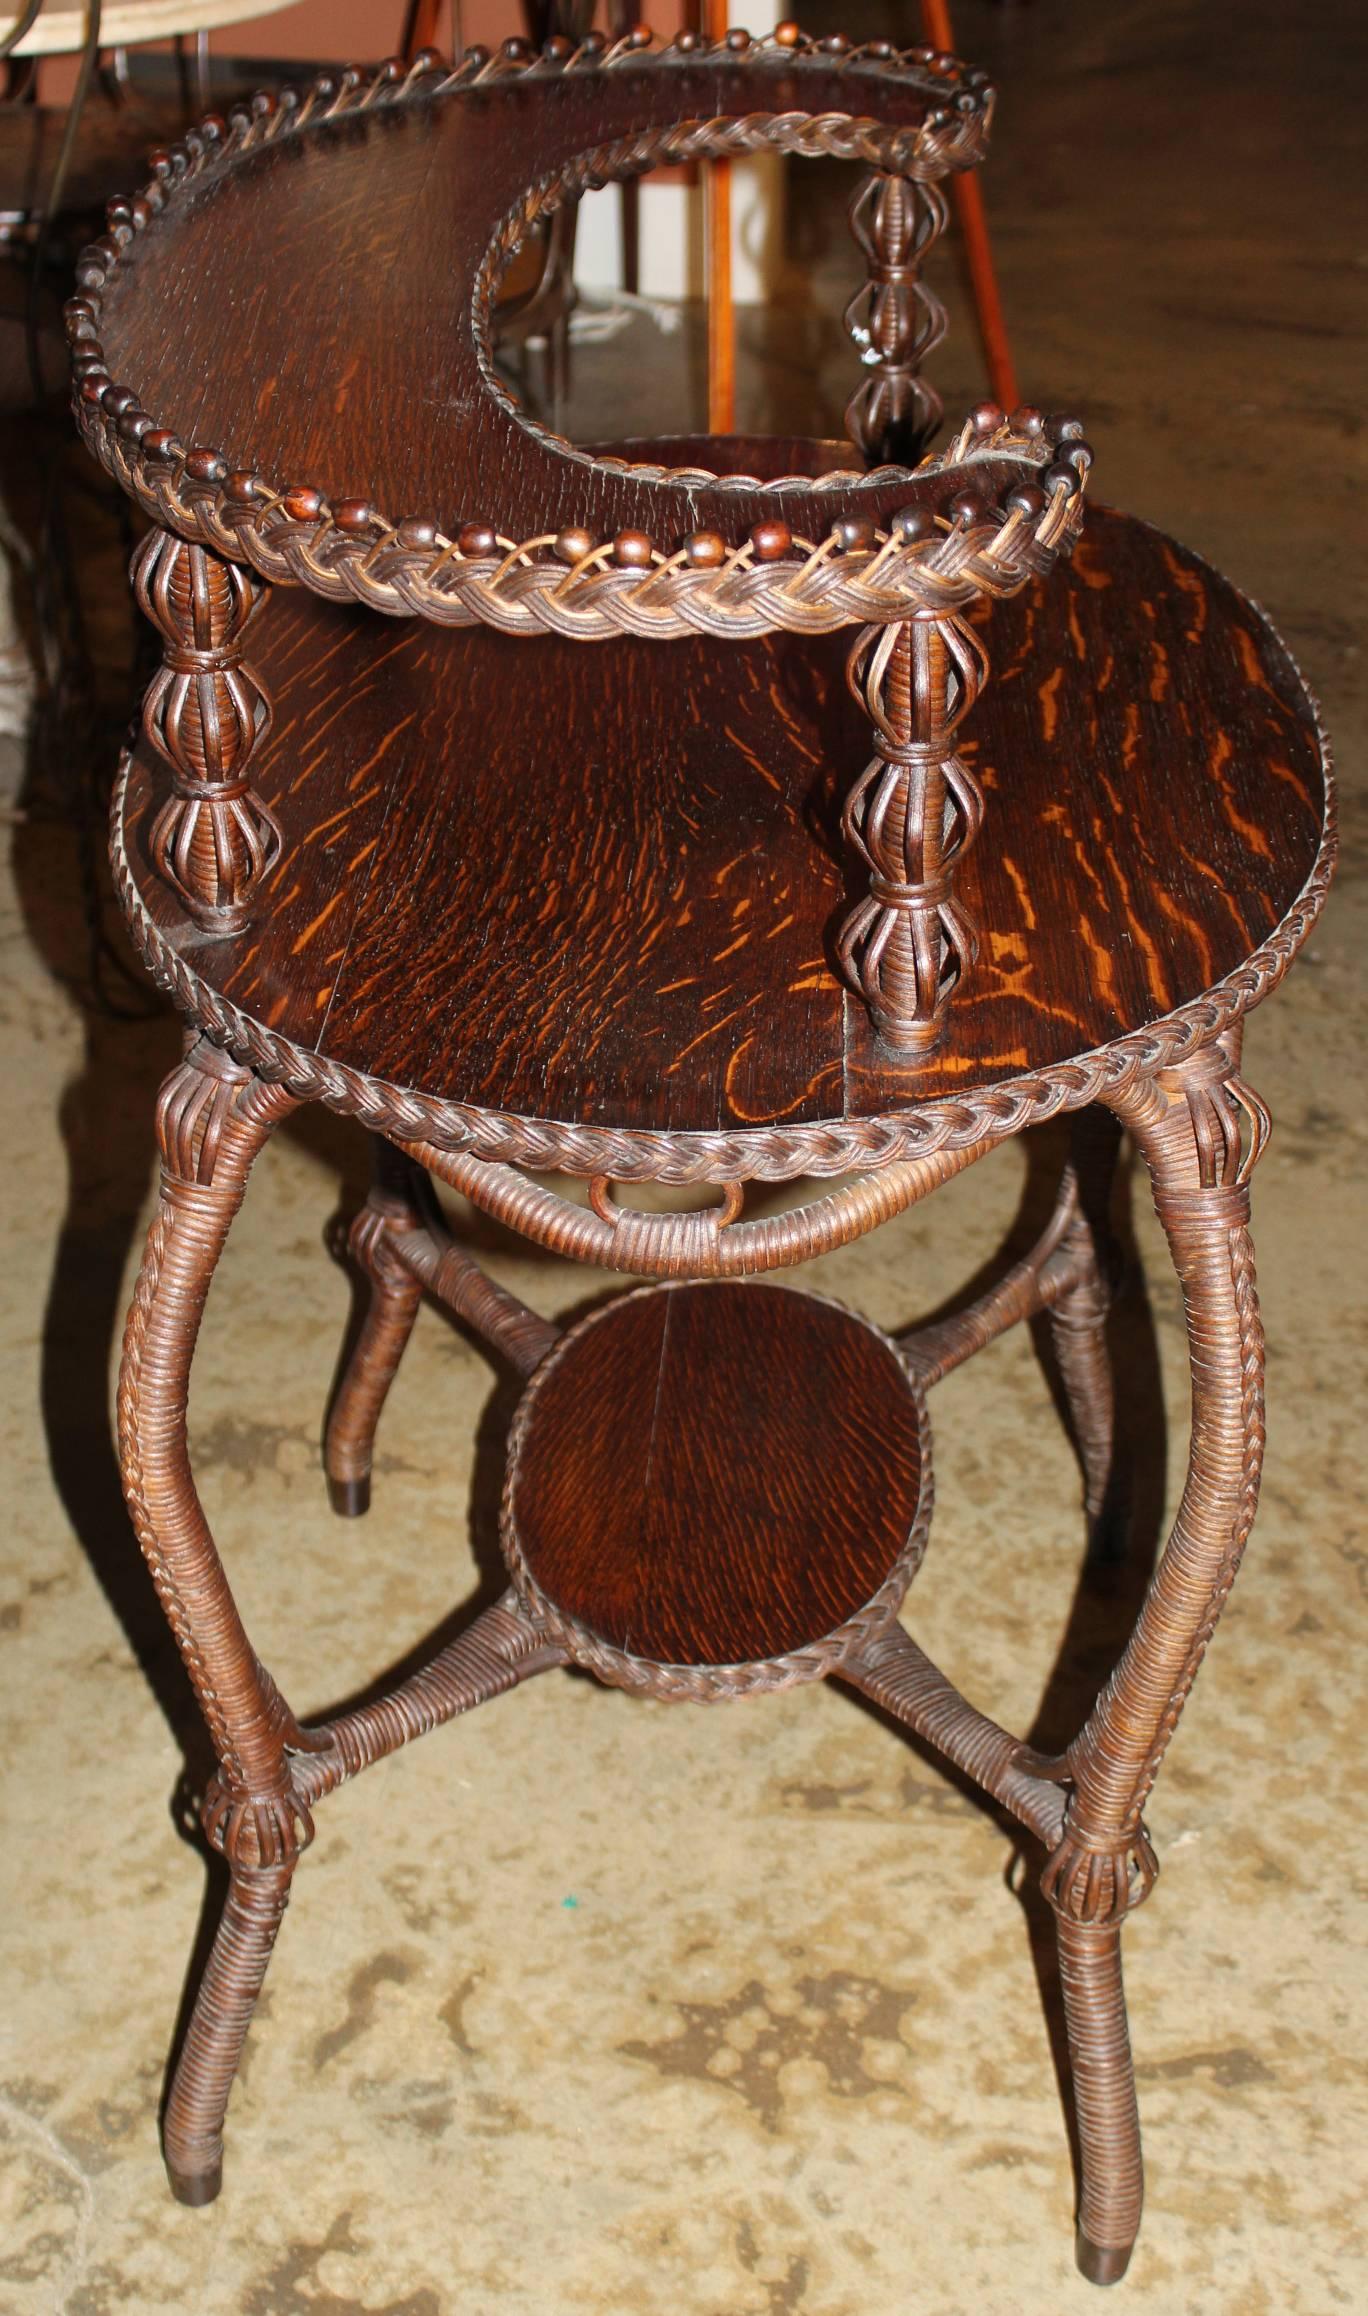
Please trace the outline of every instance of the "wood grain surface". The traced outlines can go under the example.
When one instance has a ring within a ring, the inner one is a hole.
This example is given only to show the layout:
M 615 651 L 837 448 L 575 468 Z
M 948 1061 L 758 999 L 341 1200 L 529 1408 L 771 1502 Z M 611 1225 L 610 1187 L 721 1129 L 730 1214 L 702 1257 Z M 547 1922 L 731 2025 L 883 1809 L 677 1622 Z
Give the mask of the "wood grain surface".
M 841 799 L 869 756 L 868 729 L 843 685 L 844 640 L 584 645 L 397 624 L 277 590 L 247 632 L 247 653 L 275 706 L 253 773 L 286 838 L 251 930 L 230 942 L 205 942 L 146 863 L 146 830 L 170 776 L 140 742 L 129 787 L 127 833 L 135 877 L 148 908 L 196 972 L 240 1007 L 297 1044 L 393 1084 L 532 1118 L 684 1131 L 884 1114 L 1056 1063 L 1156 1021 L 1232 972 L 1284 917 L 1311 870 L 1324 793 L 1312 707 L 1289 658 L 1259 614 L 1206 565 L 1135 520 L 1097 510 L 1071 563 L 985 619 L 994 673 L 965 727 L 964 751 L 988 796 L 987 822 L 960 884 L 983 950 L 952 1006 L 944 1045 L 920 1065 L 895 1062 L 833 970 L 831 939 L 850 898 L 837 829 Z
M 916 1519 L 922 1481 L 917 1409 L 905 1372 L 888 1343 L 866 1324 L 820 1299 L 764 1284 L 713 1284 L 662 1287 L 618 1300 L 583 1325 L 539 1378 L 511 1483 L 510 1514 L 530 1575 L 556 1604 L 613 1647 L 666 1664 L 740 1663 L 772 1657 L 820 1639 L 867 1604 L 899 1554 Z
M 432 517 L 451 535 L 465 521 L 490 522 L 515 539 L 580 524 L 605 537 L 627 527 L 673 544 L 697 528 L 721 527 L 734 538 L 763 516 L 779 516 L 802 534 L 814 523 L 810 493 L 761 495 L 625 480 L 524 429 L 492 392 L 477 362 L 471 288 L 498 225 L 534 182 L 555 174 L 572 155 L 678 122 L 783 114 L 855 113 L 895 127 L 915 126 L 947 101 L 946 86 L 929 75 L 774 56 L 742 67 L 723 58 L 522 79 L 319 125 L 187 187 L 127 254 L 104 296 L 102 332 L 107 364 L 161 426 L 285 487 L 306 485 L 377 506 L 392 520 Z M 905 502 L 906 481 L 846 483 L 839 496 L 875 516 Z M 995 499 L 1026 471 L 1004 459 L 985 463 L 981 487 Z M 852 245 L 850 290 L 859 287 L 864 265 Z

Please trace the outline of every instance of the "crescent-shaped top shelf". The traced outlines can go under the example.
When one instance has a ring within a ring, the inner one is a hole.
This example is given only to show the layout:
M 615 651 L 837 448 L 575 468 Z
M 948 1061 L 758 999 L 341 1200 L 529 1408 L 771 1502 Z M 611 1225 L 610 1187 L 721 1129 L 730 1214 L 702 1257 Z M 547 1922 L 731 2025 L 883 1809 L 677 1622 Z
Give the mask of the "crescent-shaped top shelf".
M 108 234 L 84 253 L 68 319 L 82 428 L 93 451 L 157 519 L 274 577 L 439 622 L 579 634 L 818 631 L 1014 590 L 1071 538 L 1087 455 L 1077 423 L 983 409 L 922 467 L 786 469 L 784 444 L 741 474 L 646 465 L 581 450 L 527 419 L 493 372 L 488 317 L 506 259 L 538 216 L 571 194 L 671 161 L 757 149 L 854 157 L 873 169 L 924 182 L 978 161 L 993 98 L 984 76 L 933 52 L 810 42 L 786 27 L 761 43 L 736 33 L 712 49 L 688 35 L 657 55 L 636 34 L 619 43 L 471 52 L 452 70 L 435 58 L 318 80 L 302 96 L 264 97 L 152 159 L 153 178 L 140 197 L 110 204 Z

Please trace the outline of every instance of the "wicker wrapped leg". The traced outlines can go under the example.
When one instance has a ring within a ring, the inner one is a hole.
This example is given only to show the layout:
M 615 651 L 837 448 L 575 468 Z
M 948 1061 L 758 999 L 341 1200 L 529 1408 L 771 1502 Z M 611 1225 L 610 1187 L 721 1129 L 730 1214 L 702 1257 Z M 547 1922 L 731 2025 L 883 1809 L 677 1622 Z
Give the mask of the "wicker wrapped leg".
M 165 2147 L 173 2189 L 185 2201 L 206 2203 L 219 2189 L 222 2119 L 246 2028 L 263 1977 L 297 1856 L 313 1832 L 308 1807 L 292 1784 L 289 1747 L 307 1743 L 250 1645 L 195 1491 L 187 1453 L 186 1406 L 190 1368 L 208 1286 L 244 1192 L 252 1160 L 294 1100 L 201 1042 L 166 1081 L 156 1111 L 163 1185 L 126 1329 L 119 1389 L 120 1452 L 125 1491 L 136 1533 L 198 1697 L 220 1764 L 202 1811 L 206 1836 L 229 1862 L 230 1899 L 193 2015 L 168 2107 Z
M 349 1235 L 350 1252 L 369 1283 L 369 1299 L 362 1326 L 334 1399 L 325 1439 L 325 1463 L 330 1503 L 339 1516 L 358 1517 L 369 1509 L 374 1438 L 381 1413 L 414 1325 L 422 1295 L 421 1282 L 396 1256 L 389 1241 L 391 1233 L 414 1229 L 419 1216 L 406 1190 L 404 1171 L 408 1163 L 377 1137 L 373 1140 L 376 1182 Z
M 1119 1139 L 1114 1120 L 1096 1111 L 1086 1111 L 1075 1122 L 1073 1170 L 1079 1186 L 1079 1204 L 1062 1245 L 1079 1270 L 1079 1280 L 1048 1312 L 1051 1337 L 1083 1477 L 1090 1556 L 1104 1558 L 1115 1548 L 1114 1431 L 1114 1387 L 1106 1330 L 1116 1264 L 1107 1215 Z
M 1126 2270 L 1140 2222 L 1143 2188 L 1139 2122 L 1122 1980 L 1120 1927 L 1091 1928 L 1060 1918 L 1057 1923 L 1060 1977 L 1068 2034 L 1081 2172 L 1076 2251 L 1079 2268 L 1090 2281 L 1104 2285 L 1118 2281 Z
M 1141 1814 L 1238 1568 L 1255 1514 L 1263 1446 L 1263 1341 L 1255 1292 L 1247 1178 L 1267 1135 L 1267 1113 L 1238 1076 L 1238 1049 L 1228 1037 L 1124 1095 L 1115 1104 L 1144 1153 L 1183 1293 L 1188 1335 L 1193 1409 L 1187 1480 L 1175 1523 L 1125 1650 L 1085 1726 L 1055 1771 L 1071 1788 L 1062 1834 L 1046 1865 L 1041 1886 L 1059 1918 L 1060 1954 L 1074 2068 L 1082 2165 L 1079 2258 L 1084 2273 L 1103 2283 L 1123 2273 L 1139 2218 L 1141 2191 L 1139 2140 L 1120 1973 L 1119 1934 L 1127 1913 L 1149 1893 L 1158 1869 Z
M 222 2181 L 223 2121 L 246 2035 L 285 1910 L 297 1854 L 276 1868 L 244 1868 L 232 1873 L 228 1896 L 176 2070 L 164 2124 L 164 2152 L 169 2183 L 179 2201 L 202 2206 L 217 2197 Z

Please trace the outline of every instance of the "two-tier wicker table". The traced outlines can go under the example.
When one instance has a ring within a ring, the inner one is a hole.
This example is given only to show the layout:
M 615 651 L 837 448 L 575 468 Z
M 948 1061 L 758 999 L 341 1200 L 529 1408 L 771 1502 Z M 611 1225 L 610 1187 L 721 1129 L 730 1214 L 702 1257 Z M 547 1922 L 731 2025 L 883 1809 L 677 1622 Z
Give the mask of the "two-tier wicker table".
M 172 2186 L 190 2203 L 218 2192 L 226 2100 L 294 1872 L 322 1796 L 413 1736 L 556 1664 L 671 1699 L 728 1698 L 836 1675 L 895 1713 L 1039 1837 L 1058 1934 L 1082 2154 L 1079 2260 L 1098 2282 L 1123 2272 L 1140 2218 L 1139 2136 L 1120 1975 L 1120 1929 L 1157 1871 L 1141 1812 L 1250 1532 L 1262 1444 L 1262 1365 L 1246 1189 L 1268 1119 L 1238 1073 L 1242 1015 L 1278 981 L 1322 904 L 1332 850 L 1328 779 L 1313 705 L 1268 622 L 1203 562 L 1130 518 L 1082 508 L 1089 453 L 1076 423 L 980 408 L 935 458 L 915 463 L 937 407 L 919 365 L 942 320 L 918 270 L 944 213 L 939 179 L 980 157 L 990 91 L 952 58 L 807 41 L 786 26 L 769 42 L 585 45 L 351 74 L 205 126 L 111 213 L 68 314 L 85 438 L 153 519 L 134 581 L 165 648 L 116 792 L 112 858 L 135 943 L 187 1021 L 187 1051 L 157 1110 L 164 1185 L 128 1325 L 119 1405 L 126 1495 L 221 1762 L 203 1811 L 231 1888 L 177 2070 L 164 2130 Z M 328 1481 L 339 1513 L 365 1511 L 375 1427 L 425 1289 L 453 1307 L 529 1379 L 513 1428 L 503 1511 L 507 1595 L 393 1694 L 317 1727 L 298 1720 L 249 1643 L 197 1498 L 186 1453 L 186 1385 L 205 1295 L 254 1159 L 283 1117 L 313 1100 L 363 1121 L 377 1138 L 377 1185 L 351 1236 L 372 1300 L 327 1432 Z M 1120 1663 L 1061 1756 L 1033 1754 L 957 1693 L 897 1621 L 930 1522 L 928 1387 L 1016 1321 L 1048 1311 L 1095 1514 L 1111 1454 L 1104 1193 L 1119 1120 L 1141 1148 L 1184 1290 L 1195 1402 L 1183 1504 Z M 531 221 L 585 186 L 753 146 L 858 159 L 871 172 L 852 212 L 870 275 L 847 317 L 866 372 L 847 417 L 854 443 L 680 440 L 591 455 L 527 421 L 493 375 L 488 317 L 502 267 Z M 1078 1151 L 1037 1248 L 963 1315 L 895 1342 L 832 1304 L 755 1278 L 865 1233 L 1036 1120 L 1080 1112 Z M 442 1225 L 433 1175 L 544 1246 L 649 1281 L 562 1334 L 485 1277 Z M 827 1178 L 796 1210 L 746 1214 L 748 1184 Z M 681 1185 L 682 1211 L 642 1211 L 638 1184 Z

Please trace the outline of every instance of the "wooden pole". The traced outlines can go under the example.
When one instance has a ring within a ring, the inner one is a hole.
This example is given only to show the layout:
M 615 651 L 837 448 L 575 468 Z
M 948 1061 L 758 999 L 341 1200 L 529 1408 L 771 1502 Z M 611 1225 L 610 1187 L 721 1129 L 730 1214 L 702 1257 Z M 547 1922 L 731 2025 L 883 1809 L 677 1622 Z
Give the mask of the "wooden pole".
M 705 165 L 706 241 L 706 285 L 708 324 L 708 432 L 729 435 L 735 428 L 735 343 L 731 235 L 731 163 L 713 160 Z M 727 0 L 706 0 L 705 31 L 711 41 L 722 41 L 727 30 Z
M 994 267 L 981 190 L 976 172 L 961 172 L 950 177 L 950 194 L 963 240 L 979 332 L 993 398 L 1007 413 L 1019 405 L 1019 396 Z M 956 53 L 947 0 L 921 0 L 921 18 L 927 45 L 943 53 Z

